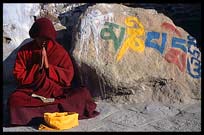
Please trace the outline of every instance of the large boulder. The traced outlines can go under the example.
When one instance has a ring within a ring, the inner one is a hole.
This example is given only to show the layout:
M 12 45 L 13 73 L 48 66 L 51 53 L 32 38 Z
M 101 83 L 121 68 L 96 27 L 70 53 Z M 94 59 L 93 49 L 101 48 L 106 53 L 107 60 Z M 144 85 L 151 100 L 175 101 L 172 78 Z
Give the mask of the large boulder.
M 89 7 L 80 17 L 78 23 L 73 31 L 72 52 L 81 81 L 81 84 L 87 85 L 91 90 L 92 95 L 104 98 L 108 98 L 116 102 L 132 102 L 159 101 L 165 103 L 188 103 L 196 100 L 200 100 L 201 94 L 201 54 L 196 44 L 196 40 L 183 29 L 181 27 L 177 27 L 172 20 L 163 14 L 152 9 L 132 8 L 117 4 L 98 4 Z

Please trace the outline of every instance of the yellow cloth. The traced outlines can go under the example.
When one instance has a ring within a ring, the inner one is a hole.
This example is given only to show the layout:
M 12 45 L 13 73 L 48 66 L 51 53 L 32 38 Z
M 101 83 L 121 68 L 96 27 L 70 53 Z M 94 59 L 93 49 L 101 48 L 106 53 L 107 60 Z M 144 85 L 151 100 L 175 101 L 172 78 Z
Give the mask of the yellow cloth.
M 44 119 L 47 125 L 51 127 L 44 126 L 46 125 L 41 124 L 38 129 L 41 130 L 63 130 L 72 128 L 79 125 L 78 120 L 78 113 L 72 112 L 57 112 L 53 113 L 44 113 Z
M 38 129 L 39 130 L 45 130 L 52 131 L 56 131 L 58 129 L 54 129 L 42 124 L 41 123 Z

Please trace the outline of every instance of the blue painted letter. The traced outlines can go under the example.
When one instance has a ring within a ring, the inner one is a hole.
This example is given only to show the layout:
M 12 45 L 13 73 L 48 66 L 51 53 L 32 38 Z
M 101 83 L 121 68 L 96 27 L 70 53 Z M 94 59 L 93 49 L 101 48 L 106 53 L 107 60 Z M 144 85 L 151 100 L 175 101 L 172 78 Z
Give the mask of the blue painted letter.
M 145 40 L 145 45 L 148 47 L 154 48 L 160 52 L 162 54 L 163 54 L 165 46 L 167 35 L 166 33 L 162 33 L 162 41 L 161 45 L 158 44 L 152 41 L 152 40 L 157 39 L 161 38 L 160 37 L 160 33 L 156 32 L 148 32 L 147 35 L 146 42 Z

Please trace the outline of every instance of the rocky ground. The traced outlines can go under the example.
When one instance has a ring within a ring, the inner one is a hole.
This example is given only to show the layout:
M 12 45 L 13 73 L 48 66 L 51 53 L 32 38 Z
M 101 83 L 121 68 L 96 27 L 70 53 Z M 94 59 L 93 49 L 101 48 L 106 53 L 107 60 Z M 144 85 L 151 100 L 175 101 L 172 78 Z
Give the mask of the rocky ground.
M 99 131 L 106 132 L 117 132 L 128 131 L 141 132 L 139 131 L 146 132 L 173 132 L 177 131 L 182 132 L 201 132 L 201 103 L 197 102 L 189 104 L 172 105 L 162 104 L 158 102 L 145 103 L 133 104 L 118 104 L 110 102 L 106 100 L 99 100 L 95 103 L 97 103 L 97 109 L 101 114 L 94 118 L 86 120 L 79 120 L 79 126 L 68 130 L 64 130 L 60 132 L 95 132 Z M 3 132 L 39 132 L 36 127 L 29 127 L 25 126 L 17 127 L 7 127 L 3 126 Z M 4 124 L 8 120 L 8 116 L 4 113 Z M 4 89 L 11 89 L 13 86 L 4 86 Z M 4 102 L 6 97 L 8 95 L 4 95 Z M 6 111 L 4 107 L 4 112 Z

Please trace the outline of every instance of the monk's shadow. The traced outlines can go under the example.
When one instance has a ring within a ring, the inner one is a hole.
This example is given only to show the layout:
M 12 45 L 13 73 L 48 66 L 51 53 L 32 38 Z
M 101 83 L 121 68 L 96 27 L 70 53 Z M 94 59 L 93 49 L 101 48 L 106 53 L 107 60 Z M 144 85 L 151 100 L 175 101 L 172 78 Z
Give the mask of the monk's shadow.
M 74 37 L 74 35 L 76 31 L 73 30 L 77 30 L 79 29 L 75 27 L 80 23 L 80 16 L 86 11 L 89 6 L 92 6 L 96 3 L 88 3 L 90 4 L 85 4 L 81 6 L 76 7 L 69 11 L 61 14 L 59 14 L 58 18 L 60 21 L 61 25 L 65 26 L 67 28 L 56 32 L 58 36 L 57 41 L 69 52 L 74 68 L 74 77 L 72 83 L 72 87 L 74 87 L 85 86 L 89 88 L 90 92 L 93 97 L 98 97 L 104 94 L 100 87 L 99 89 L 99 84 L 101 80 L 101 79 L 96 73 L 95 69 L 92 68 L 88 65 L 84 63 L 82 63 L 80 68 L 72 55 L 72 53 L 75 47 L 75 44 L 73 44 Z M 97 83 L 92 83 L 95 82 Z

